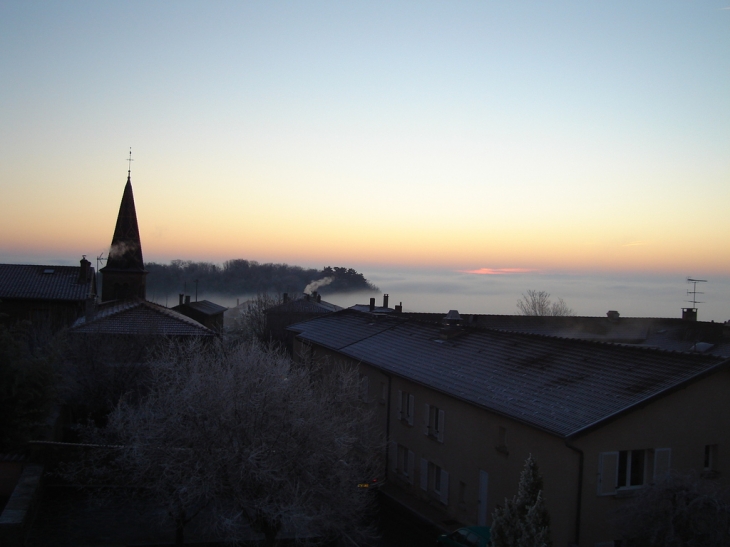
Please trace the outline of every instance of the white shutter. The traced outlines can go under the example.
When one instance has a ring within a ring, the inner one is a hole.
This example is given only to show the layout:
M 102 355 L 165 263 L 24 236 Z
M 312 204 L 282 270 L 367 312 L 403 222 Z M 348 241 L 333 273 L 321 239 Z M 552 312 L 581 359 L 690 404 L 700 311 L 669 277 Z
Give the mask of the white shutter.
M 654 472 L 653 481 L 655 482 L 660 481 L 670 472 L 671 458 L 671 448 L 662 448 L 660 449 L 655 449 L 654 454 Z
M 606 452 L 599 454 L 599 465 L 597 485 L 597 494 L 600 496 L 611 495 L 615 495 L 618 477 L 618 468 L 619 452 Z
M 422 490 L 427 491 L 428 487 L 428 461 L 424 458 L 420 458 L 420 486 Z
M 415 466 L 415 456 L 414 452 L 409 450 L 408 453 L 408 481 L 410 484 L 414 484 Z
M 437 433 L 438 437 L 438 441 L 442 443 L 444 442 L 444 424 L 445 414 L 444 410 L 439 410 L 438 419 L 439 425 L 439 429 Z
M 429 435 L 430 415 L 430 405 L 428 404 L 424 404 L 424 411 L 423 422 L 424 428 L 423 430 L 425 435 Z
M 448 505 L 449 493 L 449 473 L 442 469 L 441 472 L 441 488 L 440 492 L 441 496 L 441 501 L 444 505 Z
M 415 405 L 414 395 L 410 394 L 408 400 L 408 423 L 409 425 L 413 425 Z
M 397 467 L 398 455 L 397 450 L 398 446 L 396 442 L 389 442 L 389 457 L 391 466 L 391 470 L 394 474 L 397 473 Z
M 403 419 L 403 396 L 402 398 L 403 393 L 402 390 L 398 390 L 398 419 L 401 420 Z

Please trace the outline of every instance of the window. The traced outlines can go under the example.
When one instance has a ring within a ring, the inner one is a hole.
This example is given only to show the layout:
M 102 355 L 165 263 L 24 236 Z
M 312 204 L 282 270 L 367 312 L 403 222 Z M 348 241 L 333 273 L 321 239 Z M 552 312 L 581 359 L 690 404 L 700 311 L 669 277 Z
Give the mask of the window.
M 598 489 L 598 495 L 617 495 L 622 489 L 626 491 L 660 479 L 668 473 L 670 468 L 671 449 L 667 448 L 655 449 L 629 450 L 614 452 L 607 452 L 599 454 L 599 469 L 597 485 Z
M 716 477 L 719 473 L 717 465 L 717 460 L 718 444 L 707 444 L 704 449 L 704 462 L 702 476 L 706 478 L 711 478 Z
M 424 406 L 424 434 L 429 436 L 441 442 L 444 441 L 445 412 L 437 407 L 426 404 Z
M 413 485 L 415 472 L 415 454 L 405 446 L 399 444 L 393 443 L 395 445 L 396 455 L 396 462 L 395 473 Z
M 368 376 L 364 375 L 360 377 L 360 396 L 361 400 L 367 402 L 369 394 L 369 380 Z
M 448 505 L 449 474 L 439 466 L 432 462 L 427 462 L 427 489 L 430 494 L 445 505 Z
M 618 478 L 617 485 L 619 488 L 641 486 L 645 483 L 645 467 L 646 461 L 645 454 L 646 450 L 631 450 L 629 451 L 620 451 L 618 461 Z
M 413 395 L 401 390 L 398 390 L 398 411 L 399 419 L 409 425 L 413 425 L 413 419 L 415 404 Z
M 504 454 L 508 454 L 508 449 L 506 443 L 506 427 L 502 426 L 498 426 L 497 433 L 497 442 L 495 448 L 498 451 Z

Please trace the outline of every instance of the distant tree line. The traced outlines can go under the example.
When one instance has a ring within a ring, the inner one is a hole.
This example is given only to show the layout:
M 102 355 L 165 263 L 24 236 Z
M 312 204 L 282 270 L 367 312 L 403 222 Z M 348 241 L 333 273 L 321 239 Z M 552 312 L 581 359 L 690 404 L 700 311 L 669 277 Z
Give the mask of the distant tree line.
M 197 280 L 198 295 L 217 294 L 236 296 L 248 294 L 275 293 L 293 293 L 301 292 L 313 282 L 328 279 L 325 283 L 318 284 L 317 291 L 324 295 L 339 292 L 366 291 L 375 291 L 379 290 L 360 273 L 351 268 L 328 266 L 322 269 L 306 268 L 285 264 L 261 263 L 242 259 L 228 260 L 221 265 L 208 262 L 173 260 L 170 264 L 146 263 L 146 268 L 149 272 L 147 279 L 147 291 L 149 296 L 175 295 L 179 293 L 194 294 Z

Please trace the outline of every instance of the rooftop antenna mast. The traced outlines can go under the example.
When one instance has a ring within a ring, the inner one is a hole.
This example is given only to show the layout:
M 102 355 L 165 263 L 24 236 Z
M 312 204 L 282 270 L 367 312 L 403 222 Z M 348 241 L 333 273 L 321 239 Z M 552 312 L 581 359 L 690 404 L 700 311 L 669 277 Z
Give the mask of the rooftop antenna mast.
M 103 250 L 100 255 L 96 258 L 97 265 L 97 269 L 96 271 L 98 272 L 100 268 L 100 263 L 107 260 L 107 258 L 104 258 L 103 255 Z
M 687 282 L 693 284 L 693 289 L 687 291 L 687 295 L 692 296 L 692 300 L 687 300 L 687 302 L 691 302 L 693 304 L 693 308 L 696 308 L 698 303 L 705 303 L 696 300 L 697 296 L 705 293 L 697 291 L 697 283 L 707 282 L 707 280 L 695 279 L 688 277 Z

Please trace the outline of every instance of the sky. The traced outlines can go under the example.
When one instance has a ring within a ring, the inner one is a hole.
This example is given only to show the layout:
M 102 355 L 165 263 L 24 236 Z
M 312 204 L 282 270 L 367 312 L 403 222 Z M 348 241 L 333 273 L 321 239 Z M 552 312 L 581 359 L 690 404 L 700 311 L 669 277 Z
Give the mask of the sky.
M 5 0 L 0 5 L 0 262 L 70 263 L 108 251 L 132 151 L 131 172 L 145 261 L 165 262 L 173 259 L 222 261 L 234 258 L 315 266 L 439 268 L 461 273 L 515 275 L 526 272 L 639 272 L 701 277 L 730 276 L 729 206 L 730 189 L 730 0 L 536 1 L 170 2 L 46 2 Z

